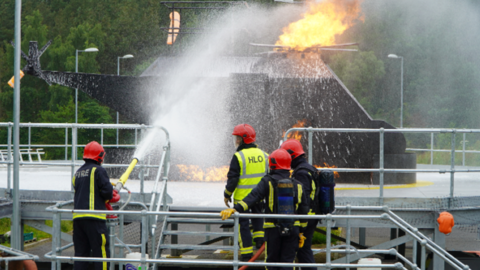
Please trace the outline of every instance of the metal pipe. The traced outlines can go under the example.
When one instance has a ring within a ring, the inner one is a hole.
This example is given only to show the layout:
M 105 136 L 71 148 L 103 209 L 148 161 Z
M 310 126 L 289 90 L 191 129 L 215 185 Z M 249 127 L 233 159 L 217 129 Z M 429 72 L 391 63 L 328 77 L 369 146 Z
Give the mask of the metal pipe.
M 234 246 L 233 262 L 233 266 L 234 270 L 238 270 L 238 247 L 239 226 L 239 214 L 240 213 L 236 212 L 234 214 L 234 244 L 233 242 Z
M 31 126 L 29 126 L 28 129 L 28 149 L 31 149 Z
M 104 130 L 105 129 L 101 128 L 101 140 L 100 144 L 104 147 L 106 146 L 103 145 L 104 137 Z
M 58 211 L 54 210 L 53 215 L 52 230 L 53 228 L 52 239 L 52 253 L 53 251 L 51 267 L 52 270 L 56 270 L 56 266 L 57 246 L 57 239 L 58 235 L 55 233 L 58 229 L 59 231 L 58 222 L 59 218 L 58 217 Z
M 326 250 L 327 248 L 326 255 L 326 264 L 329 265 L 331 264 L 331 214 L 327 214 L 327 226 L 326 245 Z M 330 267 L 327 267 L 327 269 L 330 269 Z
M 118 216 L 119 220 L 119 233 L 118 237 L 121 243 L 122 242 L 123 244 L 124 238 L 124 216 L 123 214 Z M 119 253 L 119 257 L 122 258 L 124 257 L 124 248 L 120 248 Z M 119 263 L 119 269 L 123 269 L 123 263 Z
M 449 204 L 449 208 L 452 207 L 454 194 L 454 181 L 455 157 L 455 138 L 456 136 L 455 129 L 452 134 L 452 139 L 451 146 L 452 144 L 451 161 L 450 180 L 450 191 Z
M 422 253 L 421 262 L 421 270 L 425 270 L 426 264 L 426 242 L 427 241 L 423 240 L 421 242 L 421 255 Z
M 15 40 L 14 57 L 14 78 L 13 111 L 13 117 L 14 121 L 13 128 L 13 145 L 14 149 L 13 156 L 13 209 L 11 223 L 11 246 L 16 249 L 21 250 L 22 248 L 21 242 L 23 239 L 23 232 L 20 231 L 21 225 L 21 217 L 19 195 L 19 165 L 20 151 L 19 147 L 20 141 L 20 79 L 21 81 L 20 72 L 20 67 L 21 61 L 20 57 L 21 51 L 21 12 L 22 0 L 15 0 L 15 21 L 14 36 Z
M 8 155 L 7 174 L 7 189 L 8 195 L 11 199 L 12 198 L 11 181 L 11 169 L 13 161 L 12 156 L 12 125 L 9 125 L 8 128 L 8 146 L 7 151 L 8 149 L 7 157 Z
M 346 236 L 346 243 L 347 247 L 346 251 L 346 261 L 349 262 L 350 252 L 351 234 L 350 219 L 347 219 L 346 222 L 347 229 Z M 347 215 L 351 215 L 351 207 L 349 203 L 346 207 L 347 211 Z M 349 266 L 348 268 L 347 266 L 346 270 L 350 270 Z
M 313 137 L 312 128 L 311 125 L 308 129 L 308 160 L 309 164 L 313 164 Z
M 77 158 L 76 155 L 77 133 L 77 129 L 76 127 L 72 127 L 72 141 L 71 158 L 72 162 L 71 163 L 71 178 L 69 179 L 73 179 L 75 172 L 75 163 Z M 74 191 L 73 182 L 71 185 L 71 190 L 72 192 Z
M 380 187 L 379 189 L 380 195 L 379 193 L 380 199 L 380 205 L 383 205 L 384 195 L 384 189 L 383 191 L 384 185 L 384 128 L 380 128 L 380 144 L 379 149 L 380 147 L 379 162 L 380 168 L 379 183 Z
M 433 165 L 433 156 L 434 140 L 434 134 L 432 131 L 431 136 L 431 165 Z
M 465 166 L 465 152 L 466 148 L 465 150 L 466 142 L 466 133 L 463 133 L 463 153 L 462 162 L 462 166 Z
M 106 221 L 109 228 L 109 233 L 110 251 L 110 255 L 109 253 L 110 258 L 115 258 L 115 236 L 116 238 L 115 231 L 115 223 L 116 223 L 115 219 L 111 219 Z M 111 270 L 115 270 L 115 263 L 110 263 L 109 268 Z
M 146 212 L 145 210 L 142 210 L 142 237 L 141 241 L 142 245 L 141 250 L 141 265 L 142 269 L 146 269 L 146 265 L 145 263 L 146 259 L 146 255 L 147 249 L 146 251 L 146 246 L 148 235 L 148 221 L 147 217 Z
M 65 161 L 69 160 L 68 159 L 68 128 L 65 128 Z

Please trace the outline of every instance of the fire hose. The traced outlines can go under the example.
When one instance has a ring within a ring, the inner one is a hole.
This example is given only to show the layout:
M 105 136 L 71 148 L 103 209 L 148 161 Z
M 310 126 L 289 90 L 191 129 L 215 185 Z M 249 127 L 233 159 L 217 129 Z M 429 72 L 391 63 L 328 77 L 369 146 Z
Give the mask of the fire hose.
M 134 157 L 132 161 L 125 172 L 122 175 L 119 180 L 116 184 L 114 188 L 114 192 L 115 194 L 115 190 L 118 195 L 122 188 L 126 190 L 128 190 L 127 191 L 129 195 L 127 200 L 124 205 L 119 210 L 123 210 L 128 203 L 130 202 L 131 198 L 132 195 L 130 190 L 124 186 L 134 168 L 138 162 L 138 158 Z M 108 210 L 113 210 L 113 209 L 110 204 L 110 202 L 106 202 L 105 204 Z M 114 215 L 108 215 L 107 218 L 116 218 L 116 216 Z
M 259 248 L 255 254 L 248 262 L 253 262 L 264 252 L 265 248 L 265 244 L 264 242 L 260 248 Z M 249 267 L 246 265 L 241 267 L 240 266 L 239 270 L 245 270 Z

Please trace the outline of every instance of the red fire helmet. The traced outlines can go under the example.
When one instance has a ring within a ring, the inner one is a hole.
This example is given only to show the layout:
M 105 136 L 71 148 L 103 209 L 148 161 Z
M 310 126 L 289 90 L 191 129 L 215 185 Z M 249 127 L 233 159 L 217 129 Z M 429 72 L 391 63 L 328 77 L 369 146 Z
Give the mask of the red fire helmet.
M 284 142 L 283 143 L 280 148 L 283 149 L 284 149 L 290 154 L 292 159 L 294 159 L 305 153 L 301 144 L 298 140 L 294 139 L 289 139 Z
M 269 166 L 271 170 L 276 170 L 280 169 L 287 170 L 291 170 L 291 163 L 292 159 L 290 155 L 286 150 L 282 149 L 278 149 L 271 153 L 269 157 Z
M 84 152 L 83 159 L 89 159 L 94 160 L 102 164 L 105 153 L 104 148 L 97 142 L 96 141 L 92 141 L 85 146 Z
M 235 127 L 232 134 L 233 135 L 234 135 L 242 137 L 243 141 L 245 144 L 249 144 L 255 142 L 256 138 L 256 133 L 253 127 L 247 124 L 241 124 L 236 126 Z

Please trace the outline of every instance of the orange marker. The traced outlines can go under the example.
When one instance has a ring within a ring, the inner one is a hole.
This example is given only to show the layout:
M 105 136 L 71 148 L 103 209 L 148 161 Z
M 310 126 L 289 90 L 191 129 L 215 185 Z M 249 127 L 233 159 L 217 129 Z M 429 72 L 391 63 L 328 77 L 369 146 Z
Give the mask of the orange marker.
M 439 224 L 439 231 L 445 234 L 447 234 L 451 233 L 452 229 L 454 226 L 454 219 L 452 215 L 450 213 L 446 212 L 442 212 L 439 216 L 437 220 L 437 221 Z
M 8 81 L 8 85 L 12 87 L 13 89 L 14 87 L 14 76 Z M 20 71 L 20 79 L 23 78 L 24 74 L 24 73 L 21 69 Z
M 173 45 L 173 44 L 175 41 L 179 31 L 180 25 L 180 15 L 178 12 L 174 11 L 172 12 L 171 12 L 169 16 L 171 20 L 169 28 L 168 36 L 167 41 L 167 45 Z M 171 29 L 174 28 L 176 29 Z

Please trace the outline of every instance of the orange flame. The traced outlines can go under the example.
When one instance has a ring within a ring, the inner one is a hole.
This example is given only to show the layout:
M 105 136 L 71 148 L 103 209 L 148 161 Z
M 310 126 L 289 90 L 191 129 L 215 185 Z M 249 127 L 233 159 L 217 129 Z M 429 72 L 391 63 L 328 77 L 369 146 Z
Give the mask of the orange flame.
M 314 46 L 327 46 L 335 44 L 335 36 L 341 34 L 347 29 L 353 25 L 357 19 L 361 19 L 361 15 L 360 0 L 325 0 L 320 2 L 312 1 L 308 1 L 309 9 L 306 13 L 302 14 L 302 19 L 292 23 L 283 29 L 283 33 L 279 38 L 275 45 L 288 46 L 298 50 L 303 50 L 306 48 Z
M 214 182 L 221 182 L 226 180 L 227 173 L 229 168 L 228 166 L 215 167 L 211 167 L 204 169 L 197 165 L 186 165 L 180 164 L 176 165 L 179 170 L 180 174 L 179 178 L 183 181 L 191 181 Z
M 287 139 L 295 139 L 300 141 L 302 137 L 302 133 L 299 131 L 294 131 L 296 132 L 292 132 L 287 135 Z M 297 123 L 292 126 L 292 128 L 295 128 L 304 127 L 307 120 L 305 119 L 301 120 L 298 120 Z M 286 131 L 283 131 L 282 138 L 285 136 Z
M 337 166 L 335 165 L 330 166 L 330 165 L 324 162 L 324 166 L 316 165 L 313 166 L 317 168 L 317 169 L 326 168 L 337 168 Z M 334 178 L 339 178 L 340 175 L 339 174 L 337 171 L 334 171 Z

